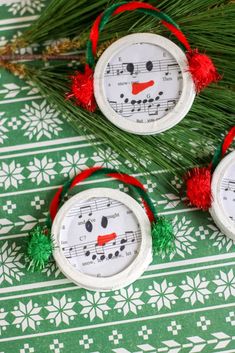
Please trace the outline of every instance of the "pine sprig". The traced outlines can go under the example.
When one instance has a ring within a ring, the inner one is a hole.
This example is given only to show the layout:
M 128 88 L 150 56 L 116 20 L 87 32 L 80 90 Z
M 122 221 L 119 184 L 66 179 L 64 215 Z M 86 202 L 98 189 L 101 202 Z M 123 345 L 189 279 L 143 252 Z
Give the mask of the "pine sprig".
M 210 87 L 197 97 L 187 117 L 179 124 L 171 130 L 155 136 L 137 136 L 120 130 L 109 122 L 100 112 L 90 113 L 81 109 L 65 99 L 65 95 L 69 90 L 69 73 L 66 64 L 60 65 L 53 68 L 32 68 L 31 63 L 25 63 L 24 76 L 35 84 L 49 101 L 57 106 L 71 126 L 79 133 L 85 132 L 88 136 L 92 135 L 91 141 L 94 141 L 94 137 L 117 152 L 121 157 L 146 170 L 146 166 L 140 161 L 149 160 L 156 167 L 164 169 L 186 168 L 190 165 L 198 163 L 199 154 L 204 153 L 205 155 L 220 138 L 221 133 L 234 124 L 234 105 L 235 93 L 230 88 L 234 83 L 234 67 L 233 63 L 235 54 L 233 22 L 235 14 L 235 4 L 227 0 L 192 0 L 188 2 L 181 0 L 165 0 L 159 1 L 153 0 L 149 2 L 167 12 L 182 28 L 193 47 L 197 47 L 212 57 L 223 76 L 221 83 Z M 85 41 L 88 37 L 91 23 L 98 14 L 114 1 L 100 0 L 91 3 L 84 0 L 52 0 L 47 8 L 31 28 L 25 31 L 21 38 L 21 42 L 31 43 L 35 42 L 42 43 L 47 40 L 64 37 L 71 38 L 77 37 L 80 41 L 80 49 L 85 48 Z M 119 16 L 115 16 L 101 35 L 101 42 L 109 41 L 116 37 L 120 37 L 132 32 L 153 32 L 167 36 L 170 34 L 164 30 L 158 22 L 150 17 L 134 13 L 126 13 Z
M 106 119 L 100 112 L 90 113 L 74 105 L 72 102 L 65 99 L 66 92 L 68 91 L 69 79 L 60 66 L 56 69 L 50 68 L 33 69 L 28 66 L 25 71 L 27 79 L 34 82 L 51 103 L 55 104 L 73 128 L 79 133 L 85 133 L 89 135 L 96 136 L 98 140 L 118 153 L 124 160 L 128 160 L 135 165 L 141 164 L 141 160 L 148 160 L 157 168 L 167 169 L 172 171 L 176 168 L 187 168 L 191 165 L 197 162 L 198 154 L 197 149 L 203 150 L 206 155 L 210 147 L 219 138 L 221 131 L 226 130 L 232 120 L 230 114 L 225 114 L 213 98 L 218 96 L 223 102 L 223 110 L 229 110 L 230 99 L 228 97 L 227 89 L 212 87 L 196 99 L 191 111 L 185 119 L 176 127 L 158 135 L 150 136 L 138 136 L 120 130 Z M 235 94 L 231 93 L 231 100 L 235 98 Z M 204 103 L 208 101 L 211 103 L 209 107 Z

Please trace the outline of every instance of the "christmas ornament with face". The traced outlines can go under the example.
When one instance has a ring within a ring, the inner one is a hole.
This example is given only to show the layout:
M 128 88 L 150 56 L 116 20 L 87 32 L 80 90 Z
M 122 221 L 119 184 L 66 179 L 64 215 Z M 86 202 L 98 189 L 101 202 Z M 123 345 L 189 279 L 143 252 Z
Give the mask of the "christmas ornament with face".
M 93 290 L 111 290 L 125 286 L 139 278 L 152 260 L 152 253 L 161 252 L 169 252 L 174 250 L 174 238 L 172 224 L 164 218 L 157 216 L 156 211 L 143 185 L 134 177 L 110 169 L 97 167 L 83 171 L 73 179 L 66 182 L 64 186 L 58 190 L 51 203 L 48 224 L 41 228 L 37 226 L 29 235 L 27 255 L 32 269 L 42 269 L 48 261 L 52 253 L 57 264 L 63 273 L 77 285 Z M 120 191 L 109 188 L 96 188 L 83 191 L 72 197 L 62 205 L 63 196 L 72 188 L 93 175 L 99 175 L 114 178 L 126 184 L 141 198 L 143 207 L 132 197 Z
M 197 49 L 192 49 L 186 38 L 174 21 L 167 15 L 151 5 L 146 3 L 133 1 L 114 4 L 108 8 L 97 18 L 92 27 L 87 45 L 86 65 L 84 73 L 77 72 L 72 79 L 71 92 L 68 96 L 74 99 L 77 104 L 90 111 L 94 111 L 97 105 L 103 113 L 113 124 L 126 131 L 141 135 L 158 133 L 167 130 L 181 121 L 188 112 L 194 100 L 195 93 L 200 91 L 210 83 L 218 80 L 219 76 L 210 58 L 204 54 L 200 54 Z M 135 11 L 150 15 L 160 20 L 162 24 L 177 40 L 180 47 L 168 39 L 159 35 L 147 33 L 140 33 L 128 35 L 111 44 L 104 52 L 95 66 L 95 60 L 100 33 L 104 30 L 106 23 L 113 17 L 127 11 Z

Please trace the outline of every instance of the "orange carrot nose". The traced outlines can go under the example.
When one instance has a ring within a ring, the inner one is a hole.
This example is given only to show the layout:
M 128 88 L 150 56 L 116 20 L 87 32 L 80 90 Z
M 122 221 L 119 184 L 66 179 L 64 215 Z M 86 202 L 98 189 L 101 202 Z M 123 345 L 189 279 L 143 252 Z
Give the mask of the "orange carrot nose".
M 104 235 L 99 235 L 97 238 L 97 244 L 100 246 L 102 246 L 106 244 L 106 243 L 111 241 L 117 237 L 116 233 L 112 233 Z
M 151 80 L 147 82 L 143 82 L 137 83 L 139 82 L 133 82 L 132 85 L 132 94 L 135 95 L 150 87 L 154 85 L 154 82 L 155 81 Z

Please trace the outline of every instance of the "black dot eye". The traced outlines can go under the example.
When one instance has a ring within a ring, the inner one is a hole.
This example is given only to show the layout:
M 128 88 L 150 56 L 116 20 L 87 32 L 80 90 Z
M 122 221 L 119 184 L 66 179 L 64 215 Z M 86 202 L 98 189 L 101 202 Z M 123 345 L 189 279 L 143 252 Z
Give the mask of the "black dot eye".
M 93 226 L 91 222 L 89 221 L 88 220 L 85 224 L 85 227 L 88 232 L 91 232 L 93 228 Z
M 146 68 L 148 71 L 152 71 L 153 67 L 153 65 L 152 61 L 148 61 L 146 64 Z
M 132 63 L 128 63 L 126 68 L 128 72 L 132 75 L 134 71 L 134 64 Z
M 107 217 L 103 216 L 101 220 L 101 226 L 104 228 L 106 228 L 108 224 L 108 220 Z

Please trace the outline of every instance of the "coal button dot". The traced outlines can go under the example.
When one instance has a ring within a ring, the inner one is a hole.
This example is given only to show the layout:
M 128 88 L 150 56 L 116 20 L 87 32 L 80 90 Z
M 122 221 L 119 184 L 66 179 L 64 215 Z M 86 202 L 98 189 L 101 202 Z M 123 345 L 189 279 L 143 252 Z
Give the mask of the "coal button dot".
M 105 259 L 105 255 L 101 255 L 100 259 L 103 261 Z
M 108 258 L 111 259 L 113 255 L 111 253 L 110 255 L 109 253 Z
M 116 258 L 119 254 L 119 251 L 116 251 L 115 254 Z
M 90 255 L 90 251 L 87 251 L 85 254 L 85 256 L 89 256 Z
M 125 246 L 121 246 L 120 249 L 122 252 L 125 248 Z
M 92 258 L 92 260 L 95 260 L 96 259 L 96 255 L 93 255 Z

